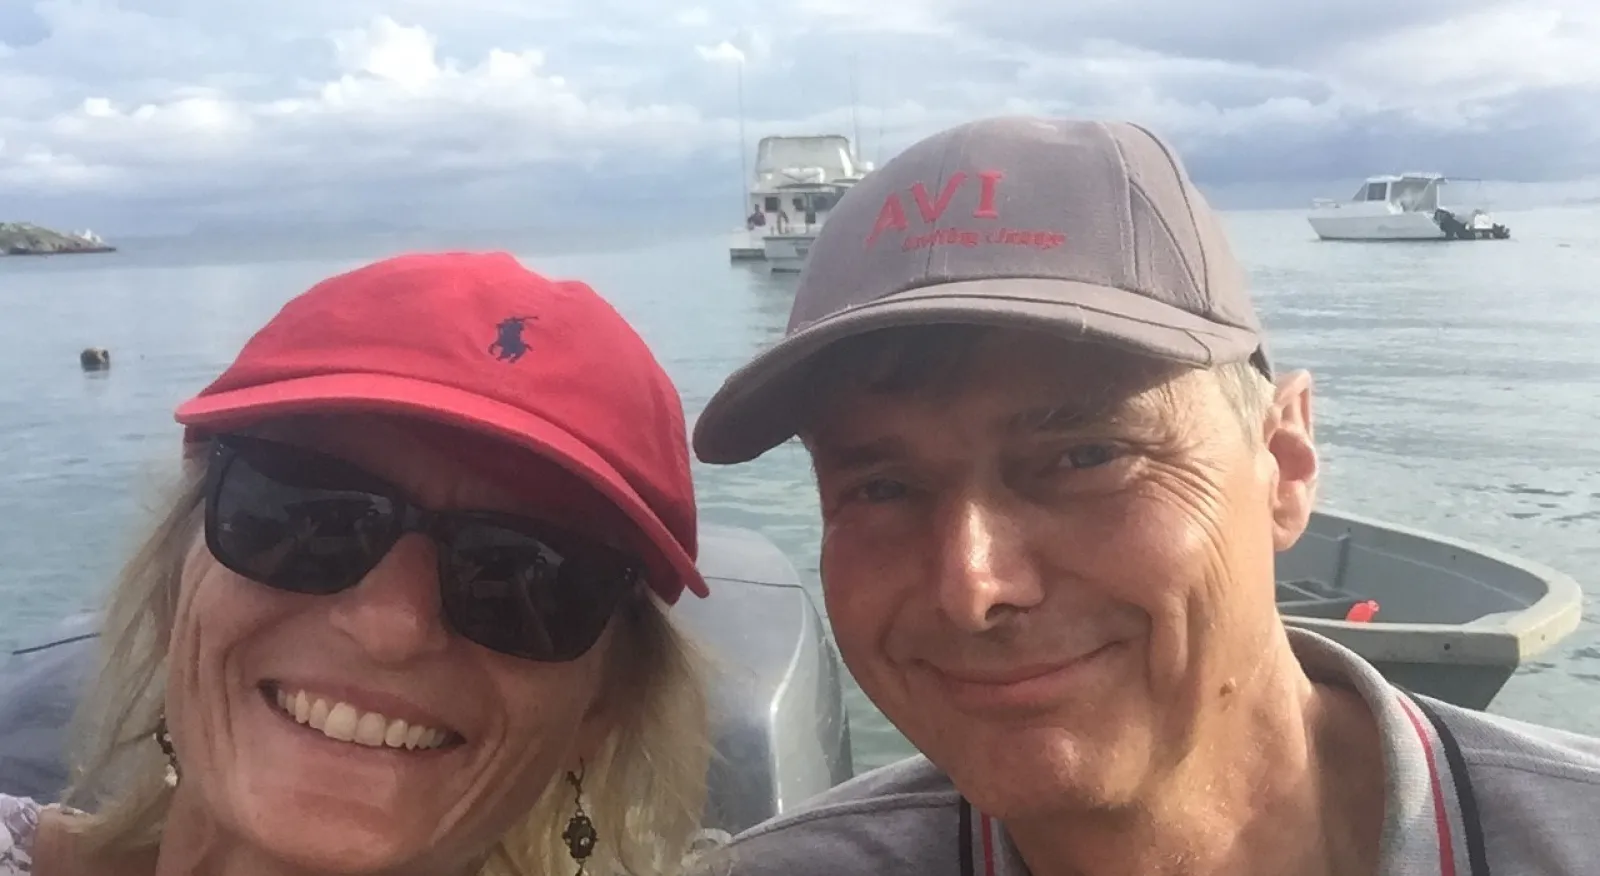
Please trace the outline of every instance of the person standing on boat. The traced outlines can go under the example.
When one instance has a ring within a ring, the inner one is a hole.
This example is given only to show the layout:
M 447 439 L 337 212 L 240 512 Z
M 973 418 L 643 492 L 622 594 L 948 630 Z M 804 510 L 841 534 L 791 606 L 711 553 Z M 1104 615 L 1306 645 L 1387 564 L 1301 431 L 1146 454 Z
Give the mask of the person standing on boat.
M 698 419 L 693 446 L 705 463 L 743 463 L 798 435 L 815 465 L 824 529 L 819 561 L 828 615 L 841 655 L 864 692 L 923 755 L 861 776 L 736 839 L 716 867 L 735 876 L 1163 874 L 1364 874 L 1462 876 L 1593 873 L 1600 848 L 1600 741 L 1464 710 L 1396 689 L 1361 657 L 1324 637 L 1286 628 L 1275 606 L 1274 558 L 1304 533 L 1316 498 L 1319 468 L 1308 373 L 1274 370 L 1243 273 L 1220 225 L 1168 144 L 1130 123 L 1000 117 L 951 128 L 913 146 L 845 195 L 816 241 L 795 298 L 786 338 L 729 377 Z

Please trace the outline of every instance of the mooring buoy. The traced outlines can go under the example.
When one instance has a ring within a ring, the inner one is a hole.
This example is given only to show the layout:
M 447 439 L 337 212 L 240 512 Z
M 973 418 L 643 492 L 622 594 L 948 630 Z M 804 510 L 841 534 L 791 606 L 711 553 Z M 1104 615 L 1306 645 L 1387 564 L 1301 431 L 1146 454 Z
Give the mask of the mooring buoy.
M 84 371 L 99 371 L 108 369 L 110 365 L 110 352 L 104 348 L 90 347 L 83 350 L 80 354 L 80 365 Z

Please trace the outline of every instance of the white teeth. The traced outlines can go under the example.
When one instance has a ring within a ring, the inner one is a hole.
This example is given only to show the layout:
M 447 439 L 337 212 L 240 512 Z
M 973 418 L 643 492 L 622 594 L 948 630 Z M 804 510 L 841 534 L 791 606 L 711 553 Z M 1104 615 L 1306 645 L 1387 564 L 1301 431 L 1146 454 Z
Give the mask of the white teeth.
M 308 725 L 319 731 L 323 730 L 329 714 L 330 708 L 327 700 L 317 699 L 310 705 L 306 720 Z M 299 696 L 304 697 L 304 692 Z
M 347 703 L 339 702 L 329 711 L 324 725 L 321 729 L 325 736 L 341 741 L 353 741 L 359 713 Z
M 280 688 L 275 696 L 278 707 L 287 715 L 299 723 L 321 732 L 329 738 L 370 747 L 417 749 L 434 749 L 442 746 L 451 737 L 447 731 L 418 725 L 409 725 L 402 719 L 390 719 L 377 712 L 363 712 L 348 703 L 320 698 L 301 690 L 291 694 Z
M 370 712 L 362 715 L 355 725 L 354 739 L 361 744 L 374 747 L 384 745 L 386 738 L 387 720 L 380 714 Z

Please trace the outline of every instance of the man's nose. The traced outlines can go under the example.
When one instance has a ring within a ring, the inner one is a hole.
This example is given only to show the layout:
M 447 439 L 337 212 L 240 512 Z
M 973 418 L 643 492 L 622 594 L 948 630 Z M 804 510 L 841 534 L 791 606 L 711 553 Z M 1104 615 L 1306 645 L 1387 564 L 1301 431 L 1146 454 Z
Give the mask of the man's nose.
M 1014 510 L 986 497 L 966 497 L 944 509 L 934 547 L 938 560 L 938 590 L 941 609 L 959 629 L 982 633 L 1003 624 L 1011 615 L 1037 606 L 1044 599 L 1040 576 L 1026 540 L 1025 529 Z

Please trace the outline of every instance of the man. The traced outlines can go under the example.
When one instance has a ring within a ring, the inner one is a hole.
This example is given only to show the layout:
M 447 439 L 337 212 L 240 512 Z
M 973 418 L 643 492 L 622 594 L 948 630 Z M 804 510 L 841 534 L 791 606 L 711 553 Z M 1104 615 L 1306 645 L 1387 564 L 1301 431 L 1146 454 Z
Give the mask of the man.
M 796 812 L 745 833 L 721 859 L 739 876 L 771 874 L 950 876 L 1370 874 L 1462 876 L 1595 873 L 1600 861 L 1600 742 L 1449 707 L 1396 690 L 1358 656 L 1321 637 L 1284 628 L 1274 603 L 1274 556 L 1300 538 L 1314 505 L 1318 471 L 1308 374 L 1274 375 L 1244 279 L 1220 226 L 1169 147 L 1136 125 L 1006 117 L 968 124 L 925 139 L 858 184 L 832 213 L 811 252 L 784 340 L 729 378 L 697 422 L 695 450 L 706 463 L 744 462 L 798 434 L 813 458 L 824 519 L 821 571 L 828 614 L 842 657 L 870 699 L 924 755 L 852 780 Z

